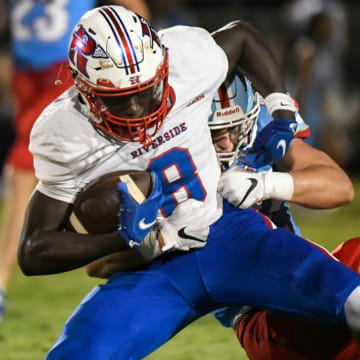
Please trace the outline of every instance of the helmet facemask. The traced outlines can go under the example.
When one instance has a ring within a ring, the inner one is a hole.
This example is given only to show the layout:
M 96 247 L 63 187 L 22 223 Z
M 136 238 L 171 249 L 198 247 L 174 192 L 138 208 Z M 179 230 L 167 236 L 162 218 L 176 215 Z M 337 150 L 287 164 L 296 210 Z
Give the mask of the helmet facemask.
M 241 157 L 243 149 L 249 146 L 253 140 L 251 135 L 256 127 L 257 120 L 260 110 L 260 99 L 259 94 L 253 92 L 251 84 L 246 78 L 235 76 L 225 82 L 220 88 L 217 95 L 213 101 L 212 108 L 212 113 L 209 119 L 209 126 L 219 162 L 224 168 L 229 168 Z
M 152 137 L 158 132 L 168 111 L 169 86 L 168 81 L 168 73 L 167 52 L 164 64 L 158 71 L 154 78 L 145 83 L 122 89 L 101 89 L 89 86 L 83 82 L 82 78 L 78 78 L 78 88 L 87 100 L 90 106 L 90 120 L 94 127 L 100 130 L 100 133 L 105 133 L 109 136 L 120 141 L 133 142 L 139 142 L 145 145 L 150 145 L 152 141 Z M 151 91 L 152 98 L 148 113 L 136 118 L 116 115 L 109 104 L 115 104 L 117 98 L 121 102 L 132 96 L 142 97 L 142 95 L 146 96 Z
M 118 6 L 99 8 L 89 12 L 82 18 L 73 33 L 73 38 L 70 44 L 70 66 L 73 71 L 75 84 L 88 103 L 90 112 L 90 121 L 99 132 L 107 137 L 119 142 L 139 142 L 144 145 L 150 145 L 153 137 L 161 127 L 169 108 L 168 57 L 167 50 L 162 46 L 156 33 L 146 21 L 136 14 Z M 87 52 L 85 72 L 82 48 L 88 49 L 90 41 L 92 52 Z M 126 104 L 131 102 L 136 104 L 138 110 L 129 112 L 126 108 Z M 76 48 L 80 40 L 80 47 Z

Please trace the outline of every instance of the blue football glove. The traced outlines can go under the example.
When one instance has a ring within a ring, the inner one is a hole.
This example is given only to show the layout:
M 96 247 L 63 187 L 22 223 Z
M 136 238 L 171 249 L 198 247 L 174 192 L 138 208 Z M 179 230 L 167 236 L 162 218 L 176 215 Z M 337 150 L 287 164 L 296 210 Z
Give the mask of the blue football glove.
M 274 119 L 260 131 L 255 140 L 253 146 L 244 151 L 245 157 L 245 162 L 250 166 L 254 168 L 259 168 L 266 165 L 272 165 L 281 159 L 285 154 L 292 140 L 293 140 L 297 124 L 297 122 L 284 119 Z
M 153 189 L 150 195 L 143 203 L 139 204 L 133 199 L 129 192 L 127 185 L 123 182 L 119 182 L 118 187 L 118 194 L 120 201 L 119 227 L 118 230 L 122 238 L 127 242 L 130 247 L 135 247 L 139 246 L 146 236 L 151 230 L 155 223 L 157 214 L 164 201 L 164 196 L 162 192 L 162 186 L 160 181 L 156 174 L 152 172 L 153 185 Z

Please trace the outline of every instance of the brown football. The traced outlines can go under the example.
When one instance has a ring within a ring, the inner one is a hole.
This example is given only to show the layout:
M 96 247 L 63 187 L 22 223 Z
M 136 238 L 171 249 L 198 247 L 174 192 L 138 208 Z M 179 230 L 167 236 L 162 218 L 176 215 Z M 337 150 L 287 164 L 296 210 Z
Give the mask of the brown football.
M 92 181 L 79 193 L 72 207 L 71 214 L 65 227 L 66 231 L 75 231 L 79 233 L 100 234 L 115 231 L 118 223 L 118 215 L 120 204 L 118 196 L 117 184 L 121 181 L 125 182 L 133 199 L 141 204 L 148 196 L 152 189 L 152 177 L 150 173 L 142 171 L 130 170 L 122 170 L 106 174 Z

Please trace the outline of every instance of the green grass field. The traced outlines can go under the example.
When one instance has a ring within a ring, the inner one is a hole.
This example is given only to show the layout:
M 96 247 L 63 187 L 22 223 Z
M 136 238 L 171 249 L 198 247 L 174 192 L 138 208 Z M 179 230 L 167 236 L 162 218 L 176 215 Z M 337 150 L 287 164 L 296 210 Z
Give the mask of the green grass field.
M 34 360 L 43 359 L 47 351 L 58 337 L 65 321 L 82 298 L 98 281 L 88 278 L 82 269 L 64 274 L 51 276 L 27 278 L 17 270 L 14 274 L 8 291 L 8 311 L 4 320 L 0 325 L 0 360 Z M 147 358 L 153 360 L 195 360 L 212 359 L 216 360 L 247 359 L 237 342 L 232 330 L 222 328 L 211 316 L 207 316 L 191 325 L 160 349 Z M 331 250 L 340 242 L 360 234 L 359 226 L 360 214 L 360 181 L 355 181 L 356 198 L 353 203 L 335 211 L 313 211 L 294 208 L 295 215 L 298 225 L 302 228 L 304 236 L 317 242 Z

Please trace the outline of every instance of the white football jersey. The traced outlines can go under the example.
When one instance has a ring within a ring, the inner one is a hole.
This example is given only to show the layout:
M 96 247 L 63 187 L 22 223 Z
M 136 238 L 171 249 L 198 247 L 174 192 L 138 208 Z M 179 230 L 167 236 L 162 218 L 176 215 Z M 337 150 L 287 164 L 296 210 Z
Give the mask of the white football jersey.
M 169 215 L 177 204 L 191 197 L 203 201 L 212 223 L 218 217 L 222 210 L 217 200 L 217 187 L 220 171 L 207 122 L 213 97 L 226 76 L 228 68 L 227 56 L 206 30 L 192 27 L 177 26 L 160 32 L 163 44 L 169 48 L 169 81 L 175 101 L 160 130 L 153 139 L 152 145 L 144 146 L 139 143 L 129 142 L 122 146 L 112 144 L 96 132 L 81 108 L 76 87 L 71 88 L 46 108 L 35 124 L 31 133 L 30 150 L 33 154 L 36 175 L 39 180 L 37 190 L 52 198 L 71 203 L 82 188 L 92 180 L 106 173 L 118 170 L 134 169 L 138 170 L 155 171 L 161 178 L 166 198 L 162 211 L 165 216 Z

